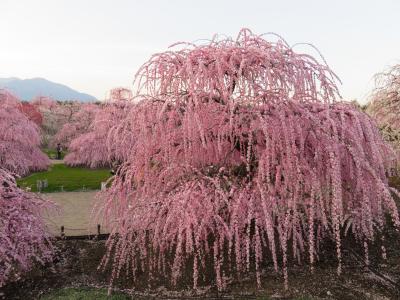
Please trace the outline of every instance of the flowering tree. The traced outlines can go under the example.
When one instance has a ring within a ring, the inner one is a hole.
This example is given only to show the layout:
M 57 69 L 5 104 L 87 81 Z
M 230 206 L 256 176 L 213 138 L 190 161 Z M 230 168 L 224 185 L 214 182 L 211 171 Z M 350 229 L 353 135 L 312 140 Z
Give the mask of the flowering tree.
M 82 104 L 79 110 L 68 118 L 64 124 L 54 137 L 52 142 L 53 146 L 58 143 L 59 143 L 65 147 L 68 148 L 72 140 L 83 134 L 88 132 L 89 128 L 95 117 L 96 113 L 100 110 L 98 105 L 90 103 L 88 104 Z
M 54 137 L 61 129 L 65 124 L 69 123 L 73 120 L 75 115 L 79 112 L 82 104 L 78 102 L 74 101 L 68 101 L 62 102 L 56 101 L 48 97 L 42 97 L 42 96 L 35 98 L 31 103 L 39 110 L 43 117 L 42 128 L 44 142 L 43 140 L 43 145 L 54 147 L 56 143 L 53 141 Z
M 109 99 L 106 100 L 110 102 L 121 101 L 128 101 L 132 99 L 133 98 L 132 91 L 128 89 L 121 87 L 111 89 Z
M 20 175 L 25 175 L 30 172 L 47 169 L 50 162 L 47 156 L 39 148 L 41 140 L 39 127 L 26 116 L 21 110 L 20 102 L 13 96 L 4 90 L 0 90 L 0 167 Z
M 65 156 L 65 163 L 72 166 L 83 165 L 93 168 L 108 166 L 111 166 L 113 162 L 119 163 L 123 158 L 120 157 L 120 145 L 113 142 L 111 142 L 115 130 L 119 130 L 119 124 L 125 118 L 128 111 L 133 105 L 132 103 L 119 99 L 112 100 L 112 102 L 107 102 L 99 109 L 87 131 L 73 139 L 69 147 L 69 153 Z M 124 140 L 126 143 L 130 136 Z
M 34 263 L 39 262 L 43 264 L 51 259 L 53 251 L 51 240 L 42 216 L 45 210 L 53 209 L 54 205 L 50 202 L 42 199 L 37 194 L 29 193 L 23 191 L 17 187 L 14 177 L 6 171 L 0 168 L 0 288 L 10 279 L 17 278 L 19 274 L 30 269 Z
M 42 115 L 39 110 L 35 106 L 28 102 L 21 102 L 20 109 L 29 119 L 29 120 L 33 121 L 36 125 L 40 127 L 41 126 L 43 122 L 43 118 Z
M 369 114 L 376 120 L 381 131 L 385 139 L 390 142 L 396 151 L 398 157 L 400 158 L 400 119 L 399 115 L 400 111 L 400 64 L 394 66 L 385 72 L 380 73 L 375 76 L 376 88 L 370 98 L 366 111 Z
M 337 101 L 336 77 L 326 65 L 318 63 L 311 55 L 297 53 L 282 40 L 270 42 L 243 28 L 236 39 L 212 40 L 206 45 L 180 44 L 180 48 L 155 55 L 139 69 L 135 81 L 138 88 L 138 105 L 127 116 L 134 141 L 126 150 L 126 158 L 113 180 L 111 188 L 105 192 L 101 212 L 112 230 L 103 264 L 113 263 L 112 279 L 119 276 L 123 268 L 136 274 L 143 271 L 153 277 L 166 276 L 175 284 L 189 264 L 193 267 L 193 287 L 208 280 L 205 270 L 209 263 L 213 266 L 217 288 L 224 289 L 227 276 L 255 271 L 257 285 L 261 286 L 261 268 L 270 257 L 277 271 L 282 265 L 286 286 L 288 254 L 300 261 L 306 255 L 311 265 L 318 259 L 319 245 L 324 238 L 332 238 L 336 243 L 339 274 L 341 270 L 341 236 L 348 231 L 368 250 L 368 244 L 380 236 L 386 223 L 385 214 L 389 214 L 396 225 L 400 225 L 399 216 L 386 179 L 386 173 L 394 162 L 391 148 L 383 142 L 378 130 L 369 117 L 351 105 Z M 116 130 L 113 139 L 124 141 L 128 132 Z

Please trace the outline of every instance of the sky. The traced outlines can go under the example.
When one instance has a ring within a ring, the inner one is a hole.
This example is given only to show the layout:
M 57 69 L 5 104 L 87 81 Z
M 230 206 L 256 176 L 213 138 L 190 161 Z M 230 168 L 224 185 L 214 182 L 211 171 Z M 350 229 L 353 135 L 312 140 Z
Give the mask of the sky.
M 91 94 L 100 99 L 104 99 L 108 90 L 118 86 L 131 87 L 135 72 L 154 53 L 166 50 L 169 45 L 179 41 L 192 42 L 201 39 L 210 39 L 216 33 L 235 37 L 241 28 L 247 27 L 257 34 L 274 32 L 282 36 L 291 45 L 302 42 L 311 43 L 319 49 L 333 71 L 338 75 L 342 82 L 340 86 L 341 94 L 347 100 L 356 99 L 364 104 L 374 86 L 373 75 L 400 61 L 400 0 L 379 0 L 294 1 L 208 0 L 194 1 L 188 0 L 142 1 L 104 0 L 0 0 L 0 77 L 15 77 L 24 78 L 41 77 L 70 86 L 74 89 Z M 296 46 L 295 51 L 318 55 L 313 49 Z

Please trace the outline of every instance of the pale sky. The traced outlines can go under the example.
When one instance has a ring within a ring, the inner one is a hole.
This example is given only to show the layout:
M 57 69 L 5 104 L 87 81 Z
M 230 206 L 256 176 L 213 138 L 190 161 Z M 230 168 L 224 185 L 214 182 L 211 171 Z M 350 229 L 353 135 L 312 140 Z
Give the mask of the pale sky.
M 363 102 L 373 86 L 373 75 L 393 64 L 400 63 L 400 0 L 361 0 L 303 1 L 199 0 L 132 1 L 114 0 L 0 0 L 0 77 L 17 77 L 22 78 L 43 77 L 49 80 L 61 83 L 103 99 L 107 91 L 113 87 L 122 86 L 132 88 L 132 81 L 137 68 L 148 59 L 152 53 L 161 51 L 177 41 L 193 41 L 210 38 L 216 33 L 235 36 L 242 27 L 246 27 L 257 33 L 274 32 L 284 37 L 289 44 L 308 42 L 316 46 L 322 53 L 330 66 L 342 80 L 340 88 L 343 97 L 350 100 L 357 99 Z M 296 51 L 317 54 L 310 49 L 299 47 Z

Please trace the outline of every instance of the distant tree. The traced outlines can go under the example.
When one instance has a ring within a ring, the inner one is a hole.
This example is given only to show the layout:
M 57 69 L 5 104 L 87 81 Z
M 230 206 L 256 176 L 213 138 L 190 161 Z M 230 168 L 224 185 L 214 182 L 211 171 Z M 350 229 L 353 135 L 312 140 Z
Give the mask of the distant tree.
M 44 146 L 54 147 L 57 143 L 53 141 L 54 137 L 61 129 L 64 125 L 72 121 L 74 117 L 79 111 L 82 103 L 74 101 L 65 101 L 67 102 L 56 101 L 48 97 L 37 97 L 31 102 L 41 113 L 43 117 L 42 129 L 43 135 L 44 141 L 43 139 Z
M 43 142 L 44 146 L 47 146 L 51 139 L 57 132 L 60 128 L 56 112 L 59 108 L 58 102 L 48 97 L 37 97 L 30 103 L 33 105 L 39 110 L 42 115 L 43 121 L 41 126 L 43 137 Z
M 370 100 L 365 111 L 375 119 L 386 141 L 390 142 L 397 154 L 398 158 L 400 158 L 400 64 L 393 66 L 387 71 L 379 73 L 375 75 L 375 83 L 376 87 L 370 96 Z
M 114 162 L 119 164 L 124 158 L 120 156 L 124 150 L 120 150 L 123 143 L 130 139 L 130 135 L 123 141 L 115 142 L 117 141 L 110 142 L 115 132 L 119 130 L 119 124 L 123 122 L 129 110 L 134 106 L 132 102 L 126 101 L 123 99 L 113 98 L 114 100 L 104 103 L 98 110 L 93 120 L 87 130 L 74 138 L 71 142 L 69 148 L 69 152 L 65 158 L 66 164 L 73 166 L 84 165 L 91 168 L 95 168 L 107 166 L 111 166 Z
M 103 261 L 104 266 L 110 262 L 113 266 L 112 280 L 125 271 L 135 276 L 143 272 L 151 278 L 169 278 L 174 285 L 189 267 L 194 269 L 192 280 L 194 288 L 213 278 L 218 288 L 224 289 L 227 278 L 254 270 L 256 281 L 260 287 L 262 267 L 271 259 L 277 271 L 281 261 L 286 285 L 287 279 L 288 254 L 300 262 L 306 256 L 312 265 L 317 258 L 322 240 L 327 237 L 335 241 L 339 274 L 341 270 L 341 246 L 343 233 L 349 231 L 368 253 L 368 244 L 379 238 L 386 223 L 385 213 L 389 213 L 395 225 L 400 226 L 398 213 L 385 173 L 394 165 L 390 147 L 384 143 L 372 120 L 353 106 L 339 101 L 335 76 L 328 67 L 307 54 L 298 54 L 282 39 L 272 43 L 244 28 L 235 39 L 214 39 L 203 45 L 184 44 L 155 55 L 139 69 L 135 81 L 138 88 L 137 107 L 127 115 L 132 131 L 118 130 L 108 137 L 117 141 L 134 140 L 126 150 L 126 159 L 117 171 L 100 210 L 111 229 L 111 235 L 107 243 L 108 251 Z M 212 266 L 215 274 L 210 278 L 207 266 Z
M 47 169 L 50 162 L 47 156 L 41 151 L 39 147 L 41 143 L 40 128 L 21 111 L 21 103 L 13 96 L 4 90 L 0 90 L 0 168 L 6 169 L 14 173 L 21 175 L 25 175 L 30 172 Z
M 37 97 L 31 101 L 31 104 L 38 108 L 40 110 L 53 110 L 58 105 L 57 101 L 49 97 L 39 96 Z
M 34 122 L 37 126 L 41 127 L 43 122 L 43 118 L 42 115 L 39 110 L 35 106 L 28 102 L 21 102 L 20 109 L 29 119 L 30 120 Z
M 350 101 L 351 104 L 361 111 L 365 112 L 365 111 L 367 107 L 367 105 L 365 104 L 361 104 L 358 100 L 354 99 L 355 100 Z
M 132 99 L 133 98 L 132 91 L 126 88 L 120 87 L 116 88 L 111 89 L 109 97 L 109 98 L 106 100 L 110 102 L 121 101 L 128 101 Z
M 83 134 L 88 132 L 91 124 L 100 109 L 99 105 L 88 103 L 90 104 L 82 104 L 79 110 L 72 114 L 68 118 L 64 124 L 61 128 L 56 134 L 53 139 L 52 144 L 53 145 L 60 143 L 63 147 L 68 148 L 72 140 Z
M 25 192 L 17 187 L 14 177 L 8 172 L 0 168 L 0 287 L 4 286 L 7 281 L 18 279 L 21 273 L 28 271 L 35 263 L 44 263 L 50 261 L 53 253 L 53 247 L 50 236 L 42 216 L 47 211 L 56 207 L 49 201 L 43 199 L 37 194 Z

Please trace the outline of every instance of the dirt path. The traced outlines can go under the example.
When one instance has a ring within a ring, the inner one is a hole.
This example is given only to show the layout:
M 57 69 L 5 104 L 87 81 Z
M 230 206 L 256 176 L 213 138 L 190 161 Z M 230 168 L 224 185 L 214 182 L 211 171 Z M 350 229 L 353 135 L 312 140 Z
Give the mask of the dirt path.
M 51 164 L 64 164 L 64 160 L 51 159 L 51 161 L 50 159 Z
M 47 222 L 49 225 L 51 232 L 56 235 L 60 235 L 61 230 L 61 226 L 64 226 L 66 235 L 76 235 L 97 234 L 97 225 L 90 222 L 92 210 L 93 206 L 100 200 L 96 197 L 97 191 L 89 191 L 87 192 L 65 192 L 42 194 L 47 198 L 53 201 L 59 205 L 61 210 L 60 214 L 51 214 L 50 216 L 46 216 Z M 101 225 L 101 233 L 107 233 L 105 228 Z
M 61 226 L 64 226 L 64 231 L 67 236 L 73 236 L 91 234 L 97 234 L 97 224 L 91 224 L 91 215 L 94 205 L 99 201 L 96 196 L 98 191 L 88 191 L 86 192 L 62 192 L 42 194 L 45 198 L 49 199 L 58 204 L 61 210 L 59 214 L 53 214 L 46 216 L 46 220 L 51 231 L 54 235 L 59 236 L 61 233 Z M 51 159 L 51 164 L 64 164 L 64 160 Z M 101 233 L 107 233 L 108 231 L 101 223 Z

